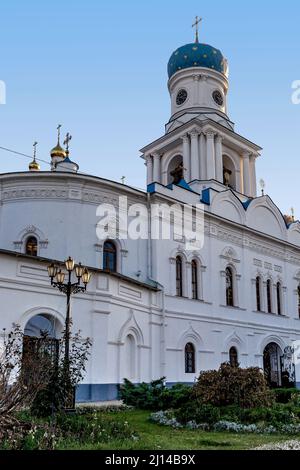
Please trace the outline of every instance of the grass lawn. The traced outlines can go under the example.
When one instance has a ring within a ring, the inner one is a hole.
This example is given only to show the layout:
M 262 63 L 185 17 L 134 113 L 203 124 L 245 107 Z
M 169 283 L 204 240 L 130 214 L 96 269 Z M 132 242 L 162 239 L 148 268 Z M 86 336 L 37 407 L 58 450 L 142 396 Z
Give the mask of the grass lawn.
M 113 439 L 108 443 L 90 444 L 84 445 L 72 440 L 60 444 L 59 449 L 79 449 L 86 450 L 90 449 L 125 450 L 221 450 L 244 450 L 253 448 L 257 446 L 272 442 L 277 442 L 298 438 L 285 435 L 266 435 L 244 434 L 238 434 L 223 432 L 206 432 L 198 430 L 177 430 L 169 427 L 157 425 L 149 421 L 150 412 L 137 410 L 119 411 L 114 415 L 117 420 L 123 421 L 127 421 L 132 429 L 138 434 L 139 440 L 135 441 L 129 440 L 117 440 Z

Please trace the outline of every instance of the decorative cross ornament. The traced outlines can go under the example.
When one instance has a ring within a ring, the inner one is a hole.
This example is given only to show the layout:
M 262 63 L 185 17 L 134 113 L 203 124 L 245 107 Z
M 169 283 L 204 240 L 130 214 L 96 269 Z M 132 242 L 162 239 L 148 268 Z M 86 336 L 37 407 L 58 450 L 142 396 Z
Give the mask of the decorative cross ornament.
M 122 184 L 125 184 L 125 176 L 122 176 L 121 179 Z
M 58 137 L 58 143 L 60 139 L 60 130 L 62 126 L 62 125 L 59 124 L 57 127 Z
M 195 18 L 195 23 L 191 26 L 194 28 L 195 26 L 195 43 L 198 43 L 199 41 L 198 35 L 199 27 L 200 22 L 203 21 L 203 18 L 199 18 L 197 15 Z
M 36 159 L 36 147 L 38 143 L 38 142 L 35 141 L 33 145 L 34 150 L 33 154 L 34 162 Z
M 69 132 L 66 135 L 66 137 L 64 141 L 64 145 L 66 146 L 66 153 L 69 154 L 69 142 L 71 141 L 72 137 Z

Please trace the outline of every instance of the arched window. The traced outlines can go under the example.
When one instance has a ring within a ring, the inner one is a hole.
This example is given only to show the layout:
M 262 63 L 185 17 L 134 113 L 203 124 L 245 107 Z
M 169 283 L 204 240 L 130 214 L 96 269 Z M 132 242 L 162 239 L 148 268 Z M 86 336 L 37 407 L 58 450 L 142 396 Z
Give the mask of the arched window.
M 198 275 L 197 262 L 194 260 L 192 260 L 191 265 L 192 284 L 192 298 L 194 299 L 198 299 Z
M 182 258 L 179 256 L 177 256 L 176 259 L 176 295 L 180 297 L 184 296 L 183 295 L 182 273 Z
M 103 269 L 112 272 L 116 272 L 117 270 L 117 252 L 116 247 L 114 243 L 110 241 L 106 241 L 104 244 L 103 249 Z
M 130 334 L 126 336 L 124 344 L 124 354 L 125 364 L 124 377 L 130 380 L 131 380 L 135 379 L 136 375 L 136 344 L 135 339 L 132 334 Z
M 267 309 L 268 313 L 272 313 L 272 305 L 271 288 L 271 281 L 269 278 L 267 281 Z
M 229 351 L 229 361 L 231 366 L 234 367 L 238 367 L 238 353 L 236 348 L 235 347 L 231 347 Z
M 231 268 L 227 267 L 226 270 L 226 305 L 229 306 L 234 306 L 234 302 L 233 293 L 234 295 L 233 286 L 233 273 Z
M 281 283 L 279 282 L 278 281 L 276 285 L 276 289 L 277 307 L 277 311 L 278 315 L 281 315 L 282 313 L 281 293 Z
M 27 239 L 26 244 L 25 252 L 27 255 L 36 256 L 37 256 L 38 242 L 36 237 L 32 236 L 31 236 Z
M 224 185 L 233 189 L 237 189 L 236 188 L 235 167 L 233 161 L 227 155 L 223 155 L 223 183 Z
M 168 167 L 168 184 L 172 183 L 177 185 L 184 176 L 183 173 L 183 159 L 181 155 L 176 155 L 171 161 Z
M 185 373 L 195 373 L 195 348 L 193 344 L 191 343 L 187 343 L 185 347 Z
M 258 275 L 258 277 L 256 277 L 256 307 L 258 312 L 262 311 L 261 307 L 261 279 Z
M 298 299 L 298 313 L 300 319 L 300 284 L 297 289 Z

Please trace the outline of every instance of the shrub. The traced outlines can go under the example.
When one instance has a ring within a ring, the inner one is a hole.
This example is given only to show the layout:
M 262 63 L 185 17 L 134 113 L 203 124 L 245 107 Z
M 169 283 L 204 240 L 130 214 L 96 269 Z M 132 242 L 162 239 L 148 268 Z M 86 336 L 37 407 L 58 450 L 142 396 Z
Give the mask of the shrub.
M 192 395 L 200 400 L 203 404 L 211 404 L 215 406 L 237 405 L 243 408 L 253 408 L 259 406 L 270 406 L 274 400 L 273 396 L 268 386 L 264 376 L 259 368 L 253 367 L 247 369 L 243 369 L 239 367 L 233 367 L 227 363 L 223 363 L 218 370 L 214 370 L 201 372 L 197 383 L 193 388 Z
M 261 422 L 275 426 L 277 426 L 294 423 L 295 419 L 295 416 L 291 409 L 278 404 L 270 408 L 261 407 L 253 409 L 243 410 L 241 414 L 241 421 L 248 424 Z
M 281 388 L 273 390 L 276 402 L 286 404 L 284 403 L 288 403 L 291 399 L 296 400 L 300 398 L 300 390 L 295 388 Z
M 243 410 L 237 405 L 229 405 L 227 406 L 218 408 L 220 409 L 220 413 L 222 420 L 226 421 L 239 422 L 241 419 L 241 414 Z
M 194 422 L 198 424 L 206 423 L 210 425 L 216 423 L 220 418 L 220 410 L 216 407 L 212 405 L 208 404 L 203 404 L 197 401 L 187 403 L 180 408 L 180 409 L 175 412 L 175 416 L 178 421 L 183 424 L 187 424 L 189 422 Z
M 177 408 L 190 399 L 191 387 L 181 384 L 176 384 L 171 388 L 167 388 L 164 382 L 165 377 L 148 383 L 134 384 L 127 379 L 124 379 L 124 383 L 120 389 L 120 397 L 126 405 L 133 406 L 140 409 L 158 410 L 162 410 L 170 408 Z

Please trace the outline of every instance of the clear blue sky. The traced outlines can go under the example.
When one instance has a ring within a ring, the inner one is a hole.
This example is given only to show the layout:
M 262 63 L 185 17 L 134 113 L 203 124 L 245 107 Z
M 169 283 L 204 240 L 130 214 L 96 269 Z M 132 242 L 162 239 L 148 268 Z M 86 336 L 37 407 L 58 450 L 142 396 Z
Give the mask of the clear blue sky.
M 204 18 L 199 39 L 220 48 L 229 61 L 230 79 L 229 114 L 236 125 L 236 131 L 263 147 L 264 151 L 257 166 L 257 177 L 265 179 L 268 193 L 283 211 L 287 212 L 292 205 L 296 208 L 296 215 L 300 217 L 299 185 L 300 165 L 300 107 L 291 103 L 291 85 L 294 80 L 300 80 L 300 0 L 288 0 L 284 2 L 256 0 L 241 2 L 235 0 L 207 2 L 170 0 L 145 2 L 131 0 L 108 2 L 89 0 L 56 1 L 11 0 L 0 5 L 0 79 L 7 83 L 7 105 L 0 105 L 0 145 L 31 154 L 33 141 L 37 139 L 39 157 L 48 160 L 51 147 L 55 145 L 57 123 L 63 124 L 63 132 L 70 131 L 73 135 L 71 157 L 79 163 L 81 171 L 117 180 L 126 175 L 126 183 L 143 188 L 145 184 L 145 167 L 139 157 L 139 149 L 162 134 L 170 112 L 166 67 L 170 54 L 178 47 L 193 40 L 192 23 L 196 14 Z M 29 161 L 0 151 L 0 172 L 26 169 Z

